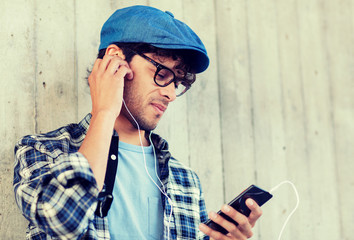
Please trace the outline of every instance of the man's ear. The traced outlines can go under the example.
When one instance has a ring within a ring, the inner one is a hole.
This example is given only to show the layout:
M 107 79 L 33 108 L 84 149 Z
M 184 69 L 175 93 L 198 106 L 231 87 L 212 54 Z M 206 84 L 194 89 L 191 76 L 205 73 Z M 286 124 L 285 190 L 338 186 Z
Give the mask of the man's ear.
M 108 46 L 105 53 L 107 55 L 112 55 L 110 56 L 116 55 L 122 58 L 123 59 L 125 59 L 125 55 L 123 53 L 122 49 L 120 49 L 117 45 L 113 44 L 112 44 Z

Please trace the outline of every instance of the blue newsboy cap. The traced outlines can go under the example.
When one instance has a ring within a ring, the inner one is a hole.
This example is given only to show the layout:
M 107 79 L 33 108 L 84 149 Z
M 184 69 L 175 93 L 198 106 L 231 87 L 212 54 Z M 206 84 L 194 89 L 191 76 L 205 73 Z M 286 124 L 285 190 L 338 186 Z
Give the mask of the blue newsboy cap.
M 192 29 L 184 23 L 174 18 L 173 14 L 167 11 L 165 12 L 152 7 L 138 5 L 116 10 L 104 24 L 101 30 L 101 42 L 99 48 L 99 50 L 107 48 L 111 44 L 115 42 L 136 43 L 147 43 L 159 48 L 168 49 L 182 49 L 186 51 L 188 62 L 191 66 L 193 72 L 198 73 L 205 71 L 208 67 L 209 63 L 209 59 L 204 45 L 200 39 Z

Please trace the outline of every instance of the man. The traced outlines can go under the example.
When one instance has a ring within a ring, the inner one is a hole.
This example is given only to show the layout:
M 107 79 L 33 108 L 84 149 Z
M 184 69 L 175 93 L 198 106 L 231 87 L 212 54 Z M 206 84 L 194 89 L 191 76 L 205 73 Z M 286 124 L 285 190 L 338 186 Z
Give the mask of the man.
M 207 218 L 203 196 L 197 175 L 172 157 L 168 151 L 167 142 L 157 135 L 152 133 L 170 103 L 187 91 L 195 80 L 195 74 L 202 72 L 208 67 L 209 61 L 204 45 L 193 31 L 185 24 L 175 19 L 171 13 L 144 6 L 135 6 L 117 10 L 102 27 L 99 55 L 88 78 L 92 102 L 92 111 L 79 124 L 72 124 L 45 134 L 24 137 L 15 146 L 15 155 L 14 188 L 17 204 L 29 222 L 26 239 L 206 239 L 210 237 L 217 239 L 245 239 L 252 236 L 251 229 L 261 214 L 260 207 L 249 199 L 247 203 L 252 212 L 248 218 L 229 207 L 225 206 L 221 209 L 238 223 L 238 227 L 214 213 L 210 213 L 209 217 L 229 231 L 227 236 L 213 230 L 202 224 Z M 109 186 L 112 186 L 113 201 L 111 205 L 107 204 L 109 196 Z M 117 173 L 111 174 L 113 163 L 119 163 Z M 114 150 L 119 144 L 119 151 L 115 154 Z M 107 183 L 113 180 L 113 186 Z

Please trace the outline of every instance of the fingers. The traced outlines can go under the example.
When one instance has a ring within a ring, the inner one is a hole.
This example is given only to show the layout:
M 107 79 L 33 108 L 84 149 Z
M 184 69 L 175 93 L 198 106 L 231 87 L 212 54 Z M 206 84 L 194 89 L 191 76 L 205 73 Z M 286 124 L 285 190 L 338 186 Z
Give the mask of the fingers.
M 220 239 L 236 239 L 241 240 L 251 238 L 253 235 L 252 229 L 259 218 L 262 214 L 262 210 L 255 201 L 251 199 L 247 199 L 246 204 L 251 211 L 249 217 L 247 217 L 228 205 L 224 205 L 221 209 L 222 212 L 239 224 L 237 226 L 232 222 L 229 221 L 222 216 L 213 212 L 209 213 L 209 218 L 216 223 L 221 226 L 229 232 L 227 235 L 223 235 L 223 234 L 210 228 L 204 224 L 199 225 L 200 230 L 212 238 L 217 240 Z
M 124 78 L 125 76 L 129 79 L 132 79 L 133 75 L 128 63 L 123 59 L 120 57 L 116 55 L 105 55 L 103 59 L 102 60 L 98 59 L 96 61 L 94 65 L 93 70 L 92 72 L 97 71 L 97 74 L 102 74 L 106 73 L 114 76 L 120 78 Z
M 99 67 L 101 62 L 102 62 L 102 59 L 97 58 L 92 69 L 92 72 L 96 72 Z
M 97 73 L 101 62 L 102 62 L 102 59 L 96 59 L 96 60 L 93 67 L 89 77 L 88 79 L 90 87 L 92 82 L 93 80 L 94 82 L 95 77 L 92 76 L 96 73 Z
M 249 214 L 248 220 L 253 228 L 257 220 L 261 217 L 262 213 L 262 210 L 255 201 L 249 198 L 249 199 L 246 200 L 246 204 L 247 206 L 251 211 L 250 216 Z
M 106 55 L 101 59 L 96 60 L 91 73 L 88 80 L 89 80 L 90 90 L 92 102 L 92 113 L 93 115 L 97 114 L 102 111 L 112 113 L 111 115 L 115 117 L 119 115 L 121 108 L 123 96 L 124 84 L 124 78 L 133 79 L 133 73 L 128 64 L 125 60 L 116 55 Z
M 229 221 L 228 221 L 220 215 L 217 214 L 213 212 L 209 213 L 209 218 L 214 222 L 221 226 L 228 231 L 228 234 L 226 235 L 223 234 L 210 228 L 204 224 L 200 224 L 199 229 L 207 235 L 216 240 L 231 239 L 244 240 L 249 238 L 253 236 L 251 229 L 251 228 L 246 217 L 240 213 L 239 213 L 235 210 L 231 208 L 230 209 L 228 213 L 229 213 L 236 219 L 241 223 L 237 226 L 233 223 Z M 225 210 L 225 206 L 222 208 Z
M 207 235 L 211 237 L 211 239 L 219 240 L 230 239 L 229 237 L 219 232 L 212 229 L 206 225 L 202 223 L 199 226 L 200 231 L 201 231 Z
M 124 62 L 119 61 L 118 63 L 110 64 L 111 66 L 109 67 L 111 72 L 118 78 L 121 79 L 125 77 L 130 80 L 133 78 L 133 73 L 129 66 L 127 62 L 124 61 Z M 111 61 L 115 61 L 117 60 L 113 60 Z
M 133 73 L 129 66 L 129 64 L 123 59 L 116 55 L 105 55 L 103 59 L 96 59 L 91 73 L 89 77 L 89 83 L 91 86 L 91 82 L 95 81 L 99 79 L 103 80 L 106 79 L 112 79 L 110 80 L 117 79 L 124 80 L 124 78 L 126 78 L 130 80 L 133 78 Z
M 220 210 L 236 222 L 238 223 L 238 226 L 230 222 L 231 226 L 229 224 L 222 227 L 229 231 L 229 233 L 236 237 L 239 237 L 239 235 L 242 235 L 248 238 L 252 237 L 253 233 L 252 232 L 252 227 L 247 217 L 228 205 L 224 205 Z

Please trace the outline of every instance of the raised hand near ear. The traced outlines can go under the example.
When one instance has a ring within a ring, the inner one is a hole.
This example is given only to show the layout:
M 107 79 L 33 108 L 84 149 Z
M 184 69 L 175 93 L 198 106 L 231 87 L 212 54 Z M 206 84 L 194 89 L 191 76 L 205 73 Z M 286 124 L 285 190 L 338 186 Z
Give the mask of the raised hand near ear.
M 122 107 L 124 84 L 124 78 L 131 79 L 133 78 L 133 73 L 126 61 L 119 56 L 106 54 L 103 59 L 97 59 L 94 65 L 88 80 L 89 80 L 90 90 L 92 102 L 92 116 L 86 136 L 79 150 L 86 158 L 92 170 L 96 180 L 98 189 L 102 189 L 107 165 L 107 160 L 111 138 L 115 122 L 120 112 Z
M 133 74 L 128 63 L 123 59 L 116 55 L 105 55 L 103 59 L 97 59 L 94 65 L 91 73 L 88 80 L 89 80 L 90 90 L 92 102 L 92 114 L 93 116 L 103 111 L 110 114 L 116 118 L 119 114 L 121 109 L 123 96 L 124 82 L 124 78 L 133 79 Z

